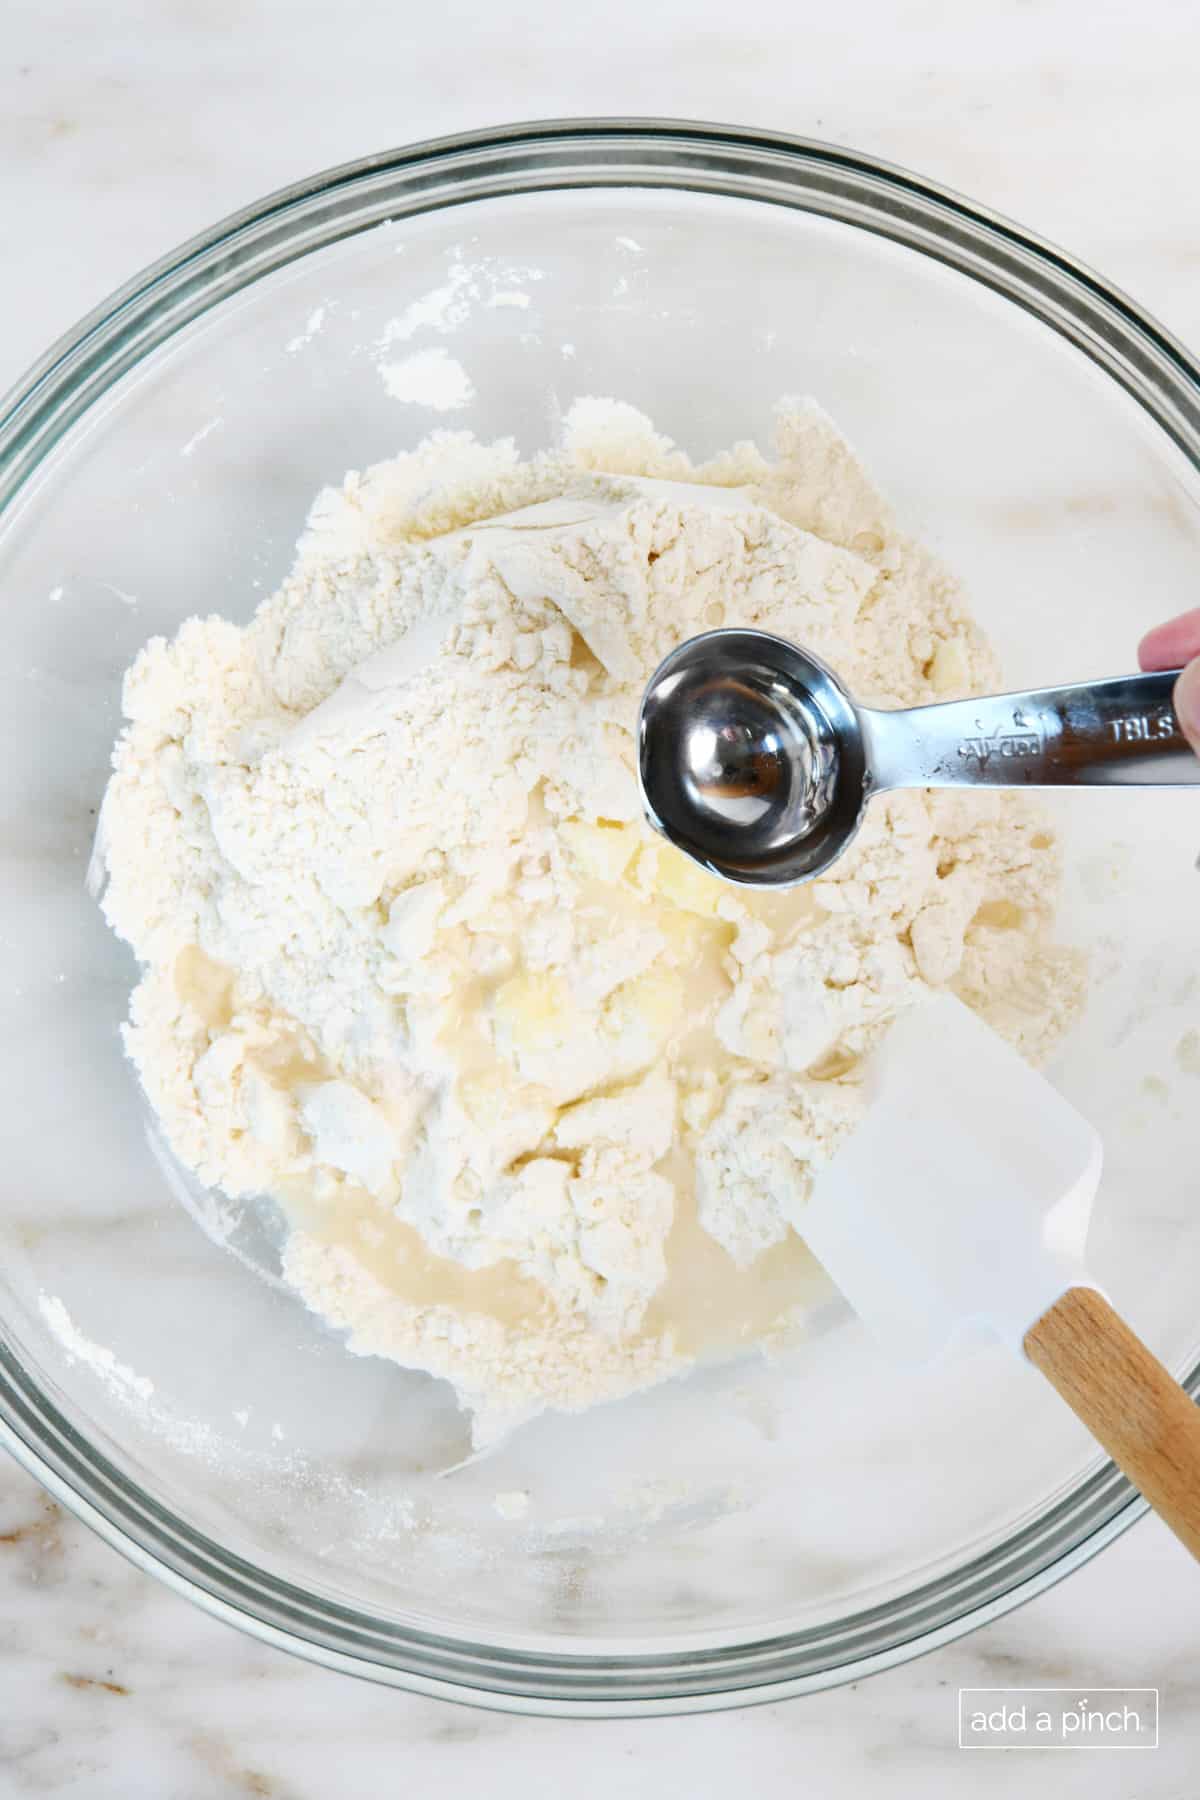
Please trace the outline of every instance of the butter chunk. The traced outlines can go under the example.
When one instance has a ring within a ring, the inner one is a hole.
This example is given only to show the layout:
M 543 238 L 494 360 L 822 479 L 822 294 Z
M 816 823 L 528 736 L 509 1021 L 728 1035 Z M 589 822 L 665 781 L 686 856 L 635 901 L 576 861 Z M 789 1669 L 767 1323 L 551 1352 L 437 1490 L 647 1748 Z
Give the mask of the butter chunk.
M 493 1017 L 499 1038 L 514 1050 L 543 1050 L 563 1041 L 570 1029 L 571 1017 L 570 997 L 567 985 L 560 977 L 539 973 L 522 973 L 513 977 L 496 990 L 493 1005 Z
M 639 859 L 639 875 L 653 891 L 674 906 L 701 917 L 715 917 L 722 894 L 722 886 L 718 879 L 701 868 L 675 846 L 664 844 L 647 846 Z
M 571 819 L 558 829 L 571 857 L 583 873 L 608 885 L 619 883 L 636 851 L 639 834 L 630 826 L 618 824 L 594 824 Z

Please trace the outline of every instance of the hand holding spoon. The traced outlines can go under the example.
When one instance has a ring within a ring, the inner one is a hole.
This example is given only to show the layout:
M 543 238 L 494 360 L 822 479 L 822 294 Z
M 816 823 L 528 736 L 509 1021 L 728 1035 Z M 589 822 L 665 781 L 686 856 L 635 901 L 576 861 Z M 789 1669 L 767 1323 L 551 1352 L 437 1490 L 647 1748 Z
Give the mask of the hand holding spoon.
M 737 884 L 787 888 L 811 879 L 828 868 L 853 840 L 872 795 L 905 787 L 1112 785 L 1200 785 L 1200 763 L 1186 739 L 1171 702 L 1178 670 L 1122 676 L 1087 683 L 889 711 L 859 706 L 820 660 L 780 638 L 756 630 L 724 629 L 696 636 L 671 653 L 653 675 L 643 698 L 639 720 L 639 779 L 647 818 L 665 837 L 711 872 Z

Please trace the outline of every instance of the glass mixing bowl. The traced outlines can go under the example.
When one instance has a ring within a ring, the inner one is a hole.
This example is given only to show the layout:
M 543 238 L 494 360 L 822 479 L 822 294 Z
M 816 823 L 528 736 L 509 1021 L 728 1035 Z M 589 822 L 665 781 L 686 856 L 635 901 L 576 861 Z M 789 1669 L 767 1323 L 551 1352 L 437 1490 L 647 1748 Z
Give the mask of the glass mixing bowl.
M 859 446 L 910 527 L 962 574 L 1014 686 L 1128 670 L 1141 629 L 1193 600 L 1200 557 L 1200 394 L 1195 363 L 1130 304 L 1056 251 L 913 177 L 821 145 L 678 124 L 581 122 L 508 129 L 387 154 L 304 182 L 236 216 L 138 278 L 52 351 L 8 400 L 0 427 L 0 584 L 5 606 L 0 1082 L 11 1171 L 0 1219 L 0 1436 L 50 1490 L 118 1547 L 214 1613 L 319 1662 L 411 1688 L 518 1709 L 602 1713 L 727 1706 L 858 1678 L 990 1619 L 1080 1563 L 1136 1517 L 1141 1503 L 1029 1370 L 983 1347 L 951 1366 L 899 1374 L 840 1316 L 781 1362 L 747 1357 L 584 1416 L 542 1418 L 476 1462 L 446 1386 L 351 1354 L 269 1276 L 273 1252 L 253 1218 L 181 1183 L 159 1149 L 117 1034 L 135 969 L 85 890 L 85 867 L 119 713 L 120 675 L 144 640 L 198 611 L 244 619 L 281 576 L 315 490 L 446 425 L 542 447 L 575 394 L 629 397 L 698 457 L 768 429 L 779 395 L 813 393 Z M 1104 792 L 1053 797 L 1069 853 L 1062 935 L 1092 951 L 1091 1004 L 1051 1073 L 1108 1140 L 1093 1241 L 1097 1272 L 1157 1352 L 1196 1381 L 1200 1239 L 1191 1196 L 1197 1105 L 1200 795 Z M 474 397 L 452 415 L 396 400 L 380 378 L 400 318 L 405 349 L 443 348 L 465 369 Z M 497 1494 L 529 1490 L 527 1515 L 503 1517 Z

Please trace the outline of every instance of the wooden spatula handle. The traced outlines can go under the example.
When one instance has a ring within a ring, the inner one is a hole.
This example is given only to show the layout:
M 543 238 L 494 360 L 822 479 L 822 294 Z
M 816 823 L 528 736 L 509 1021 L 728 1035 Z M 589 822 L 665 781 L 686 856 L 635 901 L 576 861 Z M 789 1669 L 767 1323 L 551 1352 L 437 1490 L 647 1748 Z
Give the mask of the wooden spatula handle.
M 1097 1290 L 1075 1286 L 1066 1292 L 1025 1334 L 1025 1352 L 1183 1544 L 1200 1560 L 1200 1410 Z

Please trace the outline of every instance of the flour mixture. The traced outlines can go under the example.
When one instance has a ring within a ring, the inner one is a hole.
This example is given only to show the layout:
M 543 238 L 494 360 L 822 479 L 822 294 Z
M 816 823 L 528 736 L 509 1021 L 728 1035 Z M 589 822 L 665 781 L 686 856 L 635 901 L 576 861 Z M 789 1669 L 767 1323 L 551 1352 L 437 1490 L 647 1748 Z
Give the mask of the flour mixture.
M 513 446 L 449 432 L 318 497 L 289 579 L 244 629 L 212 616 L 148 644 L 125 679 L 125 727 L 101 819 L 107 917 L 143 963 L 125 1042 L 176 1155 L 204 1181 L 233 1196 L 272 1195 L 289 1219 L 286 1278 L 351 1347 L 450 1379 L 486 1434 L 542 1407 L 579 1408 L 662 1379 L 704 1355 L 789 1337 L 820 1285 L 798 1235 L 811 1178 L 860 1114 L 859 1061 L 893 1016 L 932 987 L 948 986 L 1035 1059 L 1046 1053 L 1077 1007 L 1079 960 L 1050 937 L 1057 878 L 1054 838 L 1027 797 L 998 793 L 897 793 L 875 801 L 851 853 L 810 887 L 766 896 L 719 885 L 653 836 L 639 814 L 633 733 L 643 683 L 663 655 L 686 636 L 718 624 L 761 627 L 810 647 L 868 704 L 912 705 L 996 688 L 999 674 L 949 575 L 904 534 L 827 417 L 807 402 L 781 406 L 772 461 L 749 444 L 695 467 L 630 406 L 585 399 L 569 414 L 563 450 L 520 463 Z

